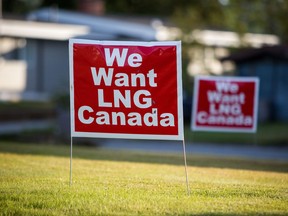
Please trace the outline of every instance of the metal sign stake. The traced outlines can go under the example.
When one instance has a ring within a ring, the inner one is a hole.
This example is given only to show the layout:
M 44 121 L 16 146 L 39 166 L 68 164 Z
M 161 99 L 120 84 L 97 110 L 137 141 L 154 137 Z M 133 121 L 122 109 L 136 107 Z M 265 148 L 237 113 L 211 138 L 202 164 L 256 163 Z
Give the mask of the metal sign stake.
M 183 151 L 184 159 L 185 169 L 186 179 L 187 193 L 189 197 L 190 194 L 190 189 L 188 177 L 188 175 L 187 163 L 186 154 L 185 141 L 183 138 L 182 142 L 183 140 Z
M 72 184 L 72 151 L 73 141 L 73 137 L 71 136 L 70 151 L 70 187 Z

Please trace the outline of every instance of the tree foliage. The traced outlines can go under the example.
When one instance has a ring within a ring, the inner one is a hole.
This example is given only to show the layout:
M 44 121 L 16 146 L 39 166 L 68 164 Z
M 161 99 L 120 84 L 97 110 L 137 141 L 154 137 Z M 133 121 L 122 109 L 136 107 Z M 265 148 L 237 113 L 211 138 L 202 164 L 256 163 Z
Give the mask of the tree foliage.
M 283 43 L 288 43 L 288 22 L 287 18 L 288 10 L 288 0 L 233 0 L 196 0 L 183 7 L 176 7 L 173 14 L 173 18 L 177 24 L 179 26 L 185 31 L 190 31 L 196 28 L 199 29 L 213 29 L 233 31 L 237 32 L 241 34 L 246 32 L 268 34 L 274 34 L 280 37 Z
M 188 1 L 184 0 L 177 0 L 179 1 L 171 0 L 144 0 L 116 0 L 118 1 L 112 0 L 106 0 L 106 8 L 108 13 L 124 14 L 139 14 L 143 15 L 162 16 L 170 16 L 174 11 L 175 7 L 184 7 L 184 5 L 188 5 Z
M 282 40 L 282 42 L 288 42 L 288 21 L 287 17 L 288 11 L 288 0 L 195 0 L 191 1 L 185 0 L 119 0 L 103 0 L 106 5 L 106 12 L 110 14 L 143 15 L 162 17 L 170 17 L 174 23 L 184 31 L 188 32 L 194 29 L 210 29 L 227 30 L 242 33 L 247 32 L 273 34 L 278 35 Z M 51 6 L 72 10 L 76 10 L 77 2 L 82 0 L 71 0 L 67 1 L 57 0 L 2 0 L 4 12 L 23 14 L 40 7 Z

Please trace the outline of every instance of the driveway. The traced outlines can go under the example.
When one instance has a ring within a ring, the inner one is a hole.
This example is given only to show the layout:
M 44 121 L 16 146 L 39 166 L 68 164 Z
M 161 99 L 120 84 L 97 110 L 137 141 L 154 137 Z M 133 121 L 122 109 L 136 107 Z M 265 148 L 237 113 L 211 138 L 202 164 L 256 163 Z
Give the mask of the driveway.
M 251 159 L 263 160 L 267 160 L 282 161 L 288 162 L 288 147 L 264 147 L 252 145 L 239 145 L 227 144 L 223 145 L 219 144 L 212 144 L 190 143 L 186 143 L 186 151 L 187 155 L 205 155 L 210 156 L 233 157 Z M 102 148 L 111 149 L 121 150 L 140 151 L 152 152 L 173 153 L 183 153 L 183 148 L 182 141 L 157 141 L 143 140 L 109 139 L 102 142 Z

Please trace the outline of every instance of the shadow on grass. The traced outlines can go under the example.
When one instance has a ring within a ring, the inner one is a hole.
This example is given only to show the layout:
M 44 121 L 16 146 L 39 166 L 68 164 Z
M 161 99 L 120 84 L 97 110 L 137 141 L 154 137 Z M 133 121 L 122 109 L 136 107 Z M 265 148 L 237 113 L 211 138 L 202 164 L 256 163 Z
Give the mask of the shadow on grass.
M 183 154 L 152 153 L 127 151 L 111 150 L 103 149 L 92 146 L 73 146 L 73 158 L 87 159 L 92 160 L 123 161 L 127 162 L 150 163 L 160 164 L 177 165 L 184 166 Z M 229 158 L 189 155 L 187 158 L 187 162 L 188 166 L 218 168 L 224 168 L 248 170 L 261 171 L 269 171 L 285 173 L 288 172 L 288 163 L 259 160 L 253 160 Z M 70 157 L 70 146 L 66 145 L 46 144 L 32 144 L 22 143 L 4 142 L 0 142 L 0 152 L 5 153 L 25 154 L 34 155 L 65 157 Z

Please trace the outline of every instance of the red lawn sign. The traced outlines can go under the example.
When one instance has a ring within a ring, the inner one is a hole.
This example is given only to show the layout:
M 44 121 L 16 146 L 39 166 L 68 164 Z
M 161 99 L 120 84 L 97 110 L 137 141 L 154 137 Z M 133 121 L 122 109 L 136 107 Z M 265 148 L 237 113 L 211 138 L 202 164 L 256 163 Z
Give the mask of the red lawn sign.
M 194 85 L 194 100 L 191 125 L 193 130 L 204 131 L 250 132 L 254 133 L 257 129 L 258 101 L 258 94 L 259 82 L 258 78 L 250 77 L 196 77 Z
M 71 108 L 71 137 L 78 137 L 126 138 L 183 140 L 182 82 L 181 65 L 181 46 L 180 42 L 138 42 L 104 41 L 96 41 L 73 39 L 69 41 L 70 69 L 70 86 Z

